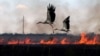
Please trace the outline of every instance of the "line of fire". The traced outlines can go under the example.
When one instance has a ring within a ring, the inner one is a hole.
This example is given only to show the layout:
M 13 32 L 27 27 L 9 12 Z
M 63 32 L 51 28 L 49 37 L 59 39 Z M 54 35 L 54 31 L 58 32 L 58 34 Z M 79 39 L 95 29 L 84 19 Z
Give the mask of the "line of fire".
M 52 35 L 40 34 L 35 34 L 37 35 L 31 34 L 24 35 L 18 34 L 14 35 L 10 34 L 5 34 L 0 36 L 0 44 L 44 44 L 49 45 L 60 44 L 64 45 L 65 44 L 80 44 L 93 45 L 100 44 L 100 39 L 99 41 L 100 37 L 99 38 L 100 35 L 97 35 L 93 33 L 89 34 L 81 33 L 82 34 L 77 36 L 71 35 L 61 34 L 57 34 L 53 35 L 52 33 Z

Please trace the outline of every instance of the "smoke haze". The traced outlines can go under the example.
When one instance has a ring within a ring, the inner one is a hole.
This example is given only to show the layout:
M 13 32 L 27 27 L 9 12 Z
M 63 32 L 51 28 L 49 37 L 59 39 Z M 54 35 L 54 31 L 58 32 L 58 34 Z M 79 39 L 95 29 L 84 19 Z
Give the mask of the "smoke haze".
M 25 33 L 35 33 L 33 34 L 40 33 L 52 33 L 52 29 L 49 25 L 45 25 L 41 24 L 37 25 L 36 23 L 40 21 L 45 21 L 47 16 L 46 17 L 47 11 L 47 7 L 49 3 L 53 4 L 56 8 L 56 12 L 55 10 L 56 15 L 56 19 L 54 25 L 55 27 L 53 28 L 62 28 L 62 22 L 66 17 L 70 15 L 71 16 L 70 21 L 71 19 L 71 33 L 75 33 L 88 32 L 86 33 L 91 32 L 100 33 L 100 26 L 99 28 L 100 24 L 99 22 L 100 20 L 100 0 L 8 0 L 10 1 L 6 0 L 0 0 L 0 33 L 22 33 L 22 20 L 24 15 L 25 19 Z M 55 31 L 55 33 L 62 33 L 64 32 Z

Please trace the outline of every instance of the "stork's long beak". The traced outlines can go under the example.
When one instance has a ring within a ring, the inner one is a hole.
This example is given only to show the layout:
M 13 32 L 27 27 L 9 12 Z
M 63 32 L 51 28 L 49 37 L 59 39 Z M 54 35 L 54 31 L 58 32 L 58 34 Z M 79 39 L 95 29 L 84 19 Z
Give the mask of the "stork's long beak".
M 43 22 L 41 22 L 36 23 L 39 24 Z

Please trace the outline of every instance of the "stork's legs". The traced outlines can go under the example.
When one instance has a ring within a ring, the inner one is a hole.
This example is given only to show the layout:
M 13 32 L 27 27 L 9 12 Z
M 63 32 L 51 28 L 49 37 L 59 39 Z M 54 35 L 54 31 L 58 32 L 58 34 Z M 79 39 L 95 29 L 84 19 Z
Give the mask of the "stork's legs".
M 52 24 L 49 25 L 52 27 L 53 33 L 54 35 L 54 29 Z
M 55 30 L 62 31 L 67 33 L 71 30 L 67 29 L 68 30 L 62 29 L 53 29 Z
M 46 22 L 39 22 L 36 24 L 48 24 L 52 27 L 53 33 L 54 35 L 54 32 L 53 25 Z

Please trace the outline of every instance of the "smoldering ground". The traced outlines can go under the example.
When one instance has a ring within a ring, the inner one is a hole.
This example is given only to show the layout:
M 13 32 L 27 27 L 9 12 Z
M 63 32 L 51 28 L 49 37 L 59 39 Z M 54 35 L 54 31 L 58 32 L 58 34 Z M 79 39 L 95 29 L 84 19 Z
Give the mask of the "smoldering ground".
M 71 27 L 71 33 L 75 33 L 88 32 L 86 33 L 91 32 L 100 33 L 100 26 L 99 28 L 100 24 L 99 22 L 100 20 L 100 1 L 98 0 L 8 0 L 10 1 L 6 0 L 0 0 L 0 33 L 22 33 L 22 19 L 24 14 L 25 20 L 25 33 L 35 33 L 33 34 L 42 33 L 52 33 L 52 28 L 48 25 L 38 24 L 40 25 L 35 24 L 39 21 L 45 21 L 47 16 L 46 13 L 47 15 L 47 7 L 49 3 L 53 4 L 56 8 L 56 12 L 55 10 L 56 15 L 56 19 L 54 25 L 55 27 L 53 28 L 62 28 L 63 25 L 62 22 L 66 17 L 70 15 L 71 16 L 70 20 L 72 21 L 70 21 Z M 63 32 L 55 31 L 55 33 L 65 33 Z

